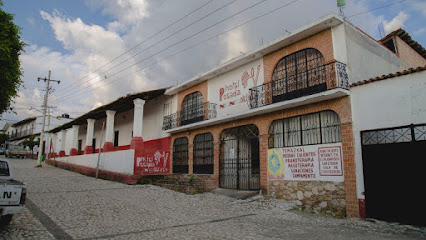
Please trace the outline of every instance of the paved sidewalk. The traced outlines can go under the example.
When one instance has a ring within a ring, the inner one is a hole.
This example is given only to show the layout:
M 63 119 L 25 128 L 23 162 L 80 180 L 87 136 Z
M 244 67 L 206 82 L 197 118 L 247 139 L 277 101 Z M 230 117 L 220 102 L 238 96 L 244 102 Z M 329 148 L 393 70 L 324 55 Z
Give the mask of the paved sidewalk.
M 150 185 L 137 185 L 133 186 L 91 178 L 72 172 L 45 165 L 41 168 L 34 168 L 36 162 L 32 160 L 13 159 L 12 163 L 16 178 L 26 182 L 28 186 L 28 202 L 24 211 L 15 216 L 11 224 L 0 229 L 0 239 L 199 239 L 376 239 L 426 239 L 426 233 L 407 226 L 371 222 L 352 219 L 339 219 L 285 210 L 283 201 L 259 198 L 244 200 L 239 200 L 210 193 L 193 195 L 188 195 Z

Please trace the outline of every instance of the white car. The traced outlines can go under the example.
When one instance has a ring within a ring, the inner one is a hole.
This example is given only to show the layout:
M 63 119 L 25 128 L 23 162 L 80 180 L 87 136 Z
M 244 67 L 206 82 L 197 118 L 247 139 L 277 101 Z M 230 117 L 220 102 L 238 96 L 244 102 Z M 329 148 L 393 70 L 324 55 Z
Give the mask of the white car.
M 23 210 L 26 198 L 26 185 L 23 183 L 13 179 L 12 176 L 12 171 L 10 167 L 10 163 L 6 160 L 0 159 L 0 225 L 7 225 L 12 219 L 13 214 L 17 214 Z

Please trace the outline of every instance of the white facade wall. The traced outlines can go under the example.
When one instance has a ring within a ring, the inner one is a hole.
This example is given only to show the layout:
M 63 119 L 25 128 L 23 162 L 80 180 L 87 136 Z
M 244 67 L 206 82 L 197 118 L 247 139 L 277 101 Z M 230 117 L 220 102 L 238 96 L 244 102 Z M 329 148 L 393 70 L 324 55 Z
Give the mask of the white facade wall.
M 249 89 L 256 86 L 264 84 L 264 78 L 263 57 L 258 59 L 209 80 L 208 81 L 208 102 L 217 104 L 217 117 L 220 117 L 250 110 L 249 105 Z
M 133 125 L 133 117 L 134 111 L 132 108 L 131 110 L 124 112 L 115 114 L 114 125 L 114 132 L 118 131 L 119 133 L 118 142 L 118 146 L 129 145 L 131 141 L 132 137 Z M 86 132 L 85 135 L 86 137 Z
M 148 101 L 144 104 L 144 114 L 143 123 L 142 130 L 143 128 L 142 137 L 144 141 L 162 138 L 170 136 L 170 134 L 165 133 L 162 129 L 163 121 L 163 117 L 169 113 L 175 113 L 177 110 L 177 97 L 164 96 L 164 95 Z M 171 104 L 168 105 L 170 110 L 165 110 L 165 104 Z
M 336 52 L 344 48 L 339 41 L 346 41 L 346 49 L 348 61 L 346 62 L 347 66 L 347 70 L 349 77 L 350 84 L 359 81 L 382 75 L 396 72 L 401 70 L 401 64 L 402 62 L 398 56 L 373 39 L 366 35 L 365 35 L 347 23 L 344 24 L 345 37 L 341 37 L 340 25 L 334 32 L 333 37 L 340 37 L 333 40 L 333 44 L 336 43 L 334 54 L 338 57 L 341 58 L 344 54 Z
M 99 169 L 104 170 L 125 174 L 133 175 L 134 169 L 134 151 L 135 150 L 131 149 L 127 150 L 112 152 L 102 153 L 100 154 Z M 59 158 L 55 160 L 66 163 L 73 164 L 96 169 L 99 154 L 92 154 L 88 155 L 71 156 Z
M 419 72 L 375 82 L 351 88 L 351 96 L 352 112 L 355 147 L 355 156 L 357 177 L 358 197 L 363 199 L 364 186 L 361 141 L 361 131 L 395 127 L 413 124 L 421 124 L 426 123 L 426 71 Z
M 87 127 L 87 123 L 83 125 L 80 125 L 79 130 L 78 137 L 78 141 L 82 140 L 81 150 L 83 151 L 86 145 L 86 141 Z M 92 144 L 91 142 L 90 145 Z
M 172 98 L 177 100 L 177 97 L 161 96 L 154 99 L 150 100 L 145 103 L 144 107 L 143 130 L 142 137 L 144 141 L 162 138 L 170 136 L 170 134 L 164 132 L 162 128 L 165 104 L 169 102 L 171 111 L 176 111 L 177 107 L 176 103 L 172 102 Z M 119 130 L 119 139 L 118 144 L 121 146 L 130 145 L 132 138 L 134 109 L 132 109 L 124 112 L 115 114 L 114 121 L 114 132 Z M 95 120 L 94 129 L 94 137 L 96 140 L 96 149 L 102 148 L 105 142 L 106 118 Z M 87 123 L 79 127 L 78 140 L 82 140 L 82 151 L 87 145 L 91 146 L 93 142 L 86 143 L 87 127 Z M 72 146 L 71 139 L 72 135 L 71 128 L 67 130 L 66 139 L 66 145 L 65 150 L 68 155 Z M 105 125 L 102 134 L 102 127 L 104 121 Z M 59 138 L 56 142 L 60 148 Z

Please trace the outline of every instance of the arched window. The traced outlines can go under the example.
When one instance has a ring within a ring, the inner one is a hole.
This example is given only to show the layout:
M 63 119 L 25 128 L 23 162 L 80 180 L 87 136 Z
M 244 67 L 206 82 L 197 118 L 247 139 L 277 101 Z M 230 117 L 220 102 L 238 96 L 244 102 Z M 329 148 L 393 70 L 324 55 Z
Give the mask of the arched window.
M 308 95 L 327 90 L 326 79 L 326 72 L 323 55 L 316 49 L 311 48 L 307 48 L 287 56 L 281 59 L 276 66 L 273 72 L 272 79 L 273 102 L 277 102 L 296 98 L 301 96 Z
M 186 137 L 182 137 L 174 140 L 173 147 L 173 173 L 188 173 L 188 140 Z
M 214 168 L 214 152 L 213 137 L 211 133 L 200 134 L 195 136 L 194 140 L 193 153 L 193 172 L 196 174 L 213 174 Z
M 181 119 L 181 125 L 185 125 L 196 122 L 204 120 L 204 114 L 203 97 L 199 91 L 186 95 L 185 97 L 182 104 Z
M 331 143 L 341 142 L 341 137 L 340 120 L 338 116 L 335 112 L 329 110 L 325 111 L 299 116 L 277 120 L 273 121 L 269 129 L 269 148 L 277 148 L 307 145 Z

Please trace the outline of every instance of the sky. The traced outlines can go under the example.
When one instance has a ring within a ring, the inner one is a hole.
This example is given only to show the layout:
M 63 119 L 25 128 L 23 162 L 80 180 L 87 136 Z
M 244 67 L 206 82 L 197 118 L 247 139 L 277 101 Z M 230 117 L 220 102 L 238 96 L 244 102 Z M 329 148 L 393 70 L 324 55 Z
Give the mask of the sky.
M 13 104 L 15 111 L 3 113 L 0 128 L 8 121 L 13 123 L 29 117 L 42 115 L 42 105 L 46 87 L 45 82 L 37 79 L 47 77 L 51 70 L 51 80 L 60 80 L 60 83 L 52 82 L 48 103 L 50 114 L 56 116 L 66 113 L 75 118 L 94 108 L 101 106 L 127 94 L 172 86 L 181 83 L 245 53 L 283 36 L 319 18 L 338 11 L 335 0 L 78 0 L 68 1 L 46 0 L 3 0 L 5 11 L 14 14 L 14 23 L 21 27 L 21 39 L 27 44 L 20 58 L 23 75 L 23 83 Z M 399 28 L 406 30 L 415 41 L 426 47 L 426 0 L 346 0 L 344 11 L 347 20 L 374 38 L 379 39 Z

